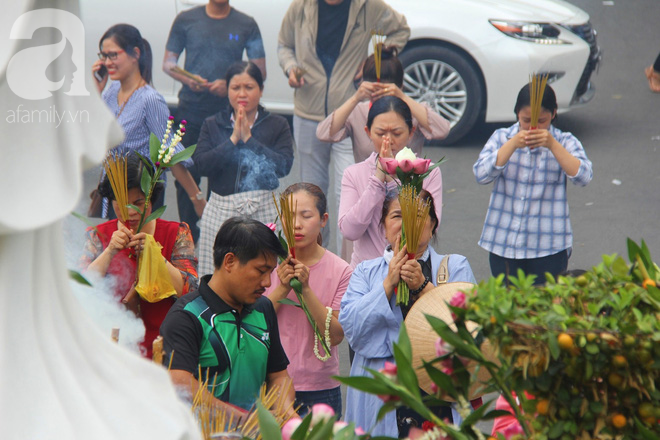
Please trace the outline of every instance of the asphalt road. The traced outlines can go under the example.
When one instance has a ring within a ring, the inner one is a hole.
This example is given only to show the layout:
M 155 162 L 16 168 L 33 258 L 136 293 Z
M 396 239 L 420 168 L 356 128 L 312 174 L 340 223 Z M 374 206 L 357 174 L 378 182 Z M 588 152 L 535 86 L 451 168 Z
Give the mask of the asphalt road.
M 571 2 L 587 11 L 598 34 L 598 41 L 603 51 L 603 60 L 598 73 L 591 78 L 597 92 L 594 99 L 585 106 L 561 115 L 556 125 L 563 130 L 572 132 L 581 140 L 594 167 L 594 178 L 587 187 L 578 187 L 569 183 L 569 201 L 575 242 L 569 268 L 589 268 L 599 262 L 602 254 L 618 253 L 626 256 L 626 237 L 646 241 L 656 261 L 660 260 L 659 216 L 660 212 L 660 173 L 657 168 L 660 155 L 660 95 L 650 92 L 643 70 L 652 63 L 660 50 L 660 3 L 656 0 L 575 0 Z M 427 147 L 426 156 L 435 160 L 445 156 L 449 161 L 442 166 L 444 193 L 443 217 L 435 247 L 441 253 L 458 253 L 467 256 L 478 281 L 490 275 L 487 253 L 477 246 L 492 187 L 477 185 L 472 172 L 472 166 L 484 144 L 494 129 L 510 124 L 492 125 L 479 127 L 459 144 L 449 147 Z M 171 182 L 168 186 L 166 219 L 176 219 L 175 191 Z M 80 206 L 86 206 L 88 193 L 96 183 L 98 174 L 87 173 L 84 197 Z M 296 161 L 291 175 L 282 180 L 283 187 L 298 180 L 298 165 Z M 348 374 L 348 356 L 342 343 L 342 374 Z M 336 230 L 336 212 L 330 212 L 331 223 Z

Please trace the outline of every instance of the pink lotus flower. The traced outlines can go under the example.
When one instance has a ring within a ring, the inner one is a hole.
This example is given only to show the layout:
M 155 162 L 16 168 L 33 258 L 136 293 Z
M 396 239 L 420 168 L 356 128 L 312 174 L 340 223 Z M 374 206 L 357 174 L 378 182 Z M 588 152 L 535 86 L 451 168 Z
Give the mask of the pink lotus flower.
M 438 338 L 435 343 L 436 353 L 437 357 L 441 357 L 446 355 L 452 352 L 453 348 L 449 343 L 445 342 L 442 338 Z
M 448 304 L 454 307 L 465 309 L 467 305 L 466 302 L 466 296 L 464 292 L 460 291 L 459 291 L 454 294 L 454 295 Z
M 334 423 L 333 428 L 333 434 L 337 434 L 339 431 L 349 425 L 347 423 L 343 421 L 338 421 Z
M 460 291 L 459 291 L 454 294 L 454 295 L 450 301 L 449 304 L 451 306 L 463 309 L 465 309 L 467 306 L 466 296 L 464 292 Z M 455 321 L 457 317 L 455 313 L 451 313 L 453 321 L 454 319 Z
M 290 440 L 292 435 L 298 427 L 302 422 L 302 419 L 298 417 L 290 419 L 286 422 L 282 428 L 282 440 Z
M 271 231 L 276 232 L 276 228 L 277 228 L 276 224 L 272 223 L 267 223 L 265 224 Z
M 386 361 L 383 369 L 379 370 L 382 374 L 384 374 L 387 378 L 391 380 L 395 380 L 397 376 L 397 367 L 394 363 Z
M 355 435 L 360 436 L 362 436 L 366 434 L 364 430 L 360 427 L 356 427 L 355 430 Z
M 508 426 L 504 429 L 501 432 L 503 436 L 507 439 L 510 439 L 515 436 L 524 434 L 524 430 L 523 429 L 519 423 L 512 423 L 512 424 Z
M 387 174 L 396 175 L 397 166 L 405 173 L 410 173 L 411 171 L 415 174 L 422 174 L 427 171 L 431 163 L 430 159 L 415 158 L 414 160 L 406 159 L 398 160 L 391 158 L 379 158 L 380 163 Z
M 430 385 L 431 392 L 435 394 L 438 393 L 439 389 L 438 385 L 433 382 Z
M 333 408 L 328 405 L 323 403 L 319 403 L 312 406 L 311 410 L 312 414 L 311 427 L 315 426 L 316 424 L 325 422 L 331 419 L 335 414 Z
M 451 376 L 454 372 L 453 363 L 451 359 L 451 358 L 447 359 L 444 359 L 441 363 L 440 367 L 440 371 L 447 375 Z

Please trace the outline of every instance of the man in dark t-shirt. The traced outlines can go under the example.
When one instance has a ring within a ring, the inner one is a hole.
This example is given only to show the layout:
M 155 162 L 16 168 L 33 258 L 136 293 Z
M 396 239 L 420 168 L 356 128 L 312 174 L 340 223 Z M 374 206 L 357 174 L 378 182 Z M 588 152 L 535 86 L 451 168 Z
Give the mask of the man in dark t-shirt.
M 218 233 L 214 245 L 214 274 L 203 277 L 198 291 L 181 297 L 169 311 L 161 327 L 165 351 L 171 359 L 170 375 L 174 383 L 195 395 L 199 386 L 199 366 L 202 372 L 202 380 L 209 378 L 208 389 L 219 404 L 228 403 L 249 410 L 259 395 L 261 385 L 266 382 L 268 388 L 285 385 L 289 377 L 286 369 L 289 362 L 280 342 L 277 318 L 271 302 L 261 295 L 270 284 L 270 275 L 277 265 L 277 257 L 287 256 L 274 232 L 256 220 L 234 217 L 225 222 Z M 294 400 L 293 388 L 289 388 L 286 405 Z
M 259 27 L 253 18 L 231 7 L 228 0 L 210 0 L 208 4 L 180 12 L 175 19 L 168 38 L 163 65 L 163 71 L 183 84 L 179 94 L 179 101 L 175 117 L 177 121 L 187 120 L 186 135 L 182 141 L 186 147 L 197 142 L 202 124 L 205 119 L 225 109 L 228 104 L 225 74 L 228 67 L 235 62 L 242 60 L 243 53 L 260 68 L 265 80 L 266 74 L 265 53 Z M 200 235 L 196 224 L 199 218 L 195 209 L 200 212 L 203 206 L 195 200 L 190 200 L 189 196 L 179 184 L 175 184 L 177 188 L 177 201 L 180 219 L 189 224 L 195 243 Z M 185 62 L 183 68 L 196 76 L 197 81 L 173 70 L 180 56 L 185 49 Z M 200 193 L 196 198 L 206 200 L 205 196 Z M 199 176 L 193 175 L 198 185 L 200 180 Z M 196 173 L 191 169 L 191 174 Z

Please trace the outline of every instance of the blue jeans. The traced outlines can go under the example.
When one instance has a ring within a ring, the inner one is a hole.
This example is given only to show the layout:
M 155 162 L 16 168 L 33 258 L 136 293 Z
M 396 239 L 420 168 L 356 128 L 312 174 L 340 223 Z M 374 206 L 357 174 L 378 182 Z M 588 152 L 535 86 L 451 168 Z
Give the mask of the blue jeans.
M 332 407 L 338 420 L 342 417 L 342 403 L 341 388 L 338 387 L 333 389 L 314 391 L 297 391 L 295 394 L 295 407 L 301 405 L 298 413 L 302 418 L 309 413 L 313 405 L 319 403 L 324 403 Z

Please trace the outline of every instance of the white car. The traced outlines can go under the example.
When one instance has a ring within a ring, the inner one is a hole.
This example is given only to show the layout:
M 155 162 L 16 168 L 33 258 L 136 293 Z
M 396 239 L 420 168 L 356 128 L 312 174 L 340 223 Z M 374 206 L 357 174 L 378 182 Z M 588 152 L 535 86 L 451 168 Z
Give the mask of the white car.
M 479 122 L 506 122 L 514 120 L 513 108 L 518 91 L 529 79 L 530 73 L 549 73 L 551 83 L 557 95 L 560 113 L 587 102 L 595 94 L 590 80 L 600 61 L 600 50 L 587 13 L 563 0 L 387 0 L 392 7 L 405 15 L 411 30 L 411 38 L 400 56 L 405 68 L 404 91 L 416 99 L 427 103 L 452 123 L 452 129 L 445 143 L 455 142 L 465 135 Z M 81 15 L 86 31 L 86 56 L 90 66 L 97 54 L 99 37 L 113 24 L 124 22 L 135 25 L 151 44 L 154 54 L 154 85 L 165 97 L 169 104 L 176 105 L 179 84 L 162 72 L 161 64 L 170 27 L 177 13 L 191 7 L 206 4 L 207 0 L 136 0 L 132 2 L 102 2 L 82 0 Z M 290 115 L 293 111 L 293 93 L 279 65 L 277 57 L 277 39 L 281 22 L 291 0 L 231 0 L 232 6 L 254 17 L 260 28 L 266 52 L 267 78 L 262 102 L 269 110 Z

